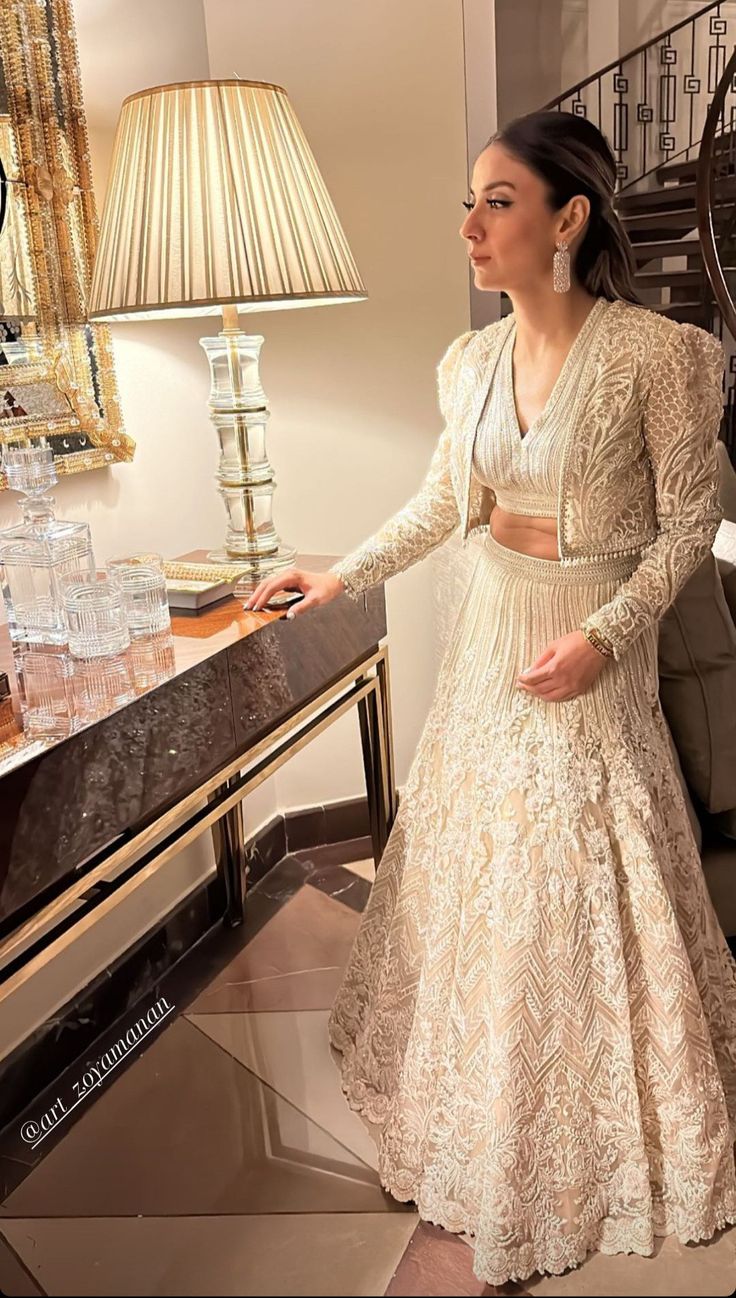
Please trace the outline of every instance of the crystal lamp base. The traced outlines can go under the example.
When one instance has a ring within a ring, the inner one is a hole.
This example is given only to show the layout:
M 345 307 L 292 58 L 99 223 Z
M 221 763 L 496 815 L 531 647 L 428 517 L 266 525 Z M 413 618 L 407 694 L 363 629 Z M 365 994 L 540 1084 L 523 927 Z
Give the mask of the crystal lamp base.
M 292 566 L 296 560 L 297 551 L 295 547 L 281 544 L 276 552 L 251 559 L 235 557 L 224 549 L 208 552 L 207 557 L 209 561 L 232 567 L 234 573 L 238 574 L 237 594 L 242 595 L 251 594 L 262 580 L 273 575 L 279 570 Z M 271 602 L 280 602 L 278 592 Z
M 220 456 L 216 478 L 227 516 L 227 527 L 223 546 L 207 555 L 211 561 L 246 570 L 238 585 L 238 592 L 250 592 L 265 578 L 294 563 L 297 548 L 283 542 L 273 524 L 273 496 L 276 482 L 266 449 L 266 427 L 271 412 L 258 374 L 259 356 L 265 337 L 246 333 L 239 327 L 236 307 L 223 306 L 223 330 L 215 337 L 199 339 L 210 363 L 211 385 L 208 405 L 211 419 L 219 438 Z

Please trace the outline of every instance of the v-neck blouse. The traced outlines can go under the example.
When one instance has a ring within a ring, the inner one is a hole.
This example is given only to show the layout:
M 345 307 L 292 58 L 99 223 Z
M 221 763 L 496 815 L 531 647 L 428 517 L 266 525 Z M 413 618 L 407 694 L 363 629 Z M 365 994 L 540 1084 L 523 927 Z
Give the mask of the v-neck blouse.
M 592 328 L 602 312 L 606 299 L 599 298 L 587 316 L 572 345 L 544 408 L 525 433 L 521 433 L 514 399 L 512 357 L 516 328 L 514 323 L 505 341 L 484 413 L 478 426 L 472 461 L 473 472 L 480 482 L 492 488 L 498 505 L 508 512 L 556 519 L 559 495 L 565 429 L 571 417 L 573 403 L 579 392 L 581 373 L 587 354 L 586 344 Z

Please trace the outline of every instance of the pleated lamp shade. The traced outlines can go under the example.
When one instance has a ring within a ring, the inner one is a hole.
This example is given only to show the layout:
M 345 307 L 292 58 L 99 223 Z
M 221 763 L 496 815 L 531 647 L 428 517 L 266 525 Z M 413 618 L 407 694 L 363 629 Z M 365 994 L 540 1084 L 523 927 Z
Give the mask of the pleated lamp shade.
M 214 80 L 158 86 L 131 95 L 122 103 L 92 280 L 88 313 L 91 319 L 123 320 L 216 314 L 229 303 L 244 311 L 329 305 L 368 297 L 322 176 L 283 87 L 269 83 L 241 80 Z

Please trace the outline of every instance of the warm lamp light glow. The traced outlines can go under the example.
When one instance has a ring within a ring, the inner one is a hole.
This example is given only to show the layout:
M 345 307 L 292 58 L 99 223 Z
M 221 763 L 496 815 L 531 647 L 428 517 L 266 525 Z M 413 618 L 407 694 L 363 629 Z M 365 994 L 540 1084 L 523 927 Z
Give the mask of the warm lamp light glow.
M 89 301 L 89 319 L 122 320 L 217 314 L 223 304 L 233 304 L 243 311 L 339 304 L 368 297 L 321 174 L 283 87 L 266 83 L 232 79 L 167 85 L 144 90 L 125 99 L 118 124 Z

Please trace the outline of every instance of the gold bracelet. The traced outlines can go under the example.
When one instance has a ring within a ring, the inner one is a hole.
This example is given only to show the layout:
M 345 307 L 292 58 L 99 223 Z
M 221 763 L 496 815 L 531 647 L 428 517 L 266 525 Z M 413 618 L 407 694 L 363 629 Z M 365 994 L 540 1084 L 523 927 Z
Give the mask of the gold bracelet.
M 604 656 L 614 656 L 613 646 L 607 638 L 593 628 L 581 628 L 588 641 Z
M 594 628 L 594 634 L 602 645 L 609 650 L 611 655 L 614 656 L 614 646 L 613 642 L 596 628 Z

